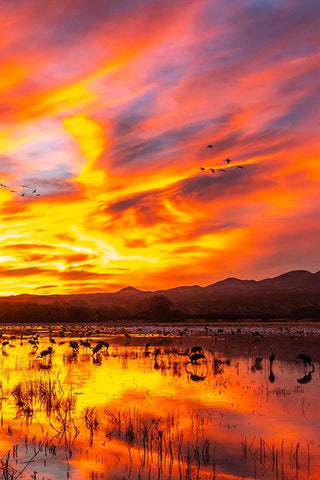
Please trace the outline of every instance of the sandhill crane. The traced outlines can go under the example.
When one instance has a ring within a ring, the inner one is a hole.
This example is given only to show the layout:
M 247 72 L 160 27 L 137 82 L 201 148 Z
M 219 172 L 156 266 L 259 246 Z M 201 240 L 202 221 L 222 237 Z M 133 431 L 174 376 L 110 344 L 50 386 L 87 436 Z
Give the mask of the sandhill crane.
M 103 346 L 103 343 L 99 342 L 98 342 L 94 348 L 93 346 L 92 352 L 92 356 L 93 356 L 99 352 Z
M 195 346 L 191 348 L 191 353 L 199 353 L 203 351 L 201 350 L 203 350 L 201 346 Z
M 41 351 L 39 355 L 35 358 L 43 358 L 47 356 L 52 354 L 53 350 L 51 346 L 50 346 L 45 350 Z

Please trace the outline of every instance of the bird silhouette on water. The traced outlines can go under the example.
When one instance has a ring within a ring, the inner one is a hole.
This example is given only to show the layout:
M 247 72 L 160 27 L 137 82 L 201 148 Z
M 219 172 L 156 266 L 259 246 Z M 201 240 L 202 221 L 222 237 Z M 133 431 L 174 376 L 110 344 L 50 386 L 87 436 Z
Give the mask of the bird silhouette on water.
M 270 383 L 274 383 L 275 379 L 275 376 L 273 372 L 273 365 L 275 358 L 275 356 L 272 352 L 271 355 L 269 357 L 269 379 Z
M 310 367 L 313 369 L 308 372 L 302 377 L 298 379 L 297 380 L 298 383 L 303 384 L 309 383 L 312 379 L 312 373 L 314 372 L 315 368 L 315 367 L 310 356 L 306 354 L 298 354 L 297 357 L 297 359 L 299 359 L 303 360 L 305 368 L 306 367 Z

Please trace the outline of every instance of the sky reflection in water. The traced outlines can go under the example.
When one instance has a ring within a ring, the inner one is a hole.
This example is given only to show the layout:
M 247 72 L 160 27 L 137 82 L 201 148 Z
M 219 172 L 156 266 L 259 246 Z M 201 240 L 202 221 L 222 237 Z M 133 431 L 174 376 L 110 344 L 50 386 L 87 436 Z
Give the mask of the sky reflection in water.
M 78 352 L 69 346 L 70 339 L 79 342 L 80 336 L 59 337 L 58 332 L 52 334 L 52 344 L 48 332 L 40 334 L 38 350 L 29 341 L 33 334 L 9 339 L 12 332 L 3 331 L 2 342 L 10 342 L 3 346 L 0 359 L 2 388 L 1 395 L 1 467 L 4 478 L 63 479 L 177 479 L 317 479 L 320 472 L 320 413 L 318 408 L 319 376 L 319 336 L 260 336 L 239 334 L 225 336 L 223 332 L 203 336 L 187 335 L 176 337 L 133 335 L 128 339 L 122 334 L 103 332 L 89 339 L 93 347 L 99 338 L 109 343 L 109 348 L 104 347 L 94 356 L 89 348 L 80 347 Z M 312 355 L 314 368 L 296 356 L 302 353 Z M 50 344 L 54 348 L 51 355 L 39 356 Z M 270 361 L 270 354 L 274 354 L 274 361 Z

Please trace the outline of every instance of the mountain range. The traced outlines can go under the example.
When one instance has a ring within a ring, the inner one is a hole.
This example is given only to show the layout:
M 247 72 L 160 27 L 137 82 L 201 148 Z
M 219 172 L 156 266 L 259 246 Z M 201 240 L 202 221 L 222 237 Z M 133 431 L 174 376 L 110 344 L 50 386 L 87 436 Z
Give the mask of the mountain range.
M 261 280 L 242 280 L 232 277 L 204 287 L 196 285 L 192 286 L 182 286 L 165 290 L 149 291 L 140 290 L 130 287 L 125 288 L 113 293 L 50 295 L 31 295 L 25 294 L 7 297 L 0 297 L 0 306 L 25 303 L 41 305 L 54 304 L 56 308 L 63 306 L 77 307 L 78 309 L 95 310 L 100 319 L 137 318 L 177 321 L 188 318 L 198 318 L 215 320 L 220 319 L 229 319 L 233 320 L 247 318 L 263 319 L 280 318 L 320 318 L 320 271 L 315 273 L 304 270 L 294 270 L 273 278 L 268 278 Z

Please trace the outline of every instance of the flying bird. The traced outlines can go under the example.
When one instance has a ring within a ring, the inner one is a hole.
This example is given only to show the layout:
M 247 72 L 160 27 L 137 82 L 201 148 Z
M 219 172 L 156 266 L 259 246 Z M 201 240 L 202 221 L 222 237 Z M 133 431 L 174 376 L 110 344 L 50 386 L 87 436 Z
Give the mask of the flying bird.
M 228 165 L 231 161 L 229 158 L 226 158 L 225 160 Z
M 200 167 L 200 171 L 201 169 L 202 171 L 207 169 L 204 167 Z
M 209 170 L 213 173 L 216 171 L 212 168 L 209 168 Z

